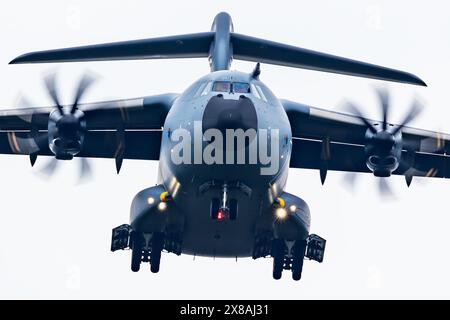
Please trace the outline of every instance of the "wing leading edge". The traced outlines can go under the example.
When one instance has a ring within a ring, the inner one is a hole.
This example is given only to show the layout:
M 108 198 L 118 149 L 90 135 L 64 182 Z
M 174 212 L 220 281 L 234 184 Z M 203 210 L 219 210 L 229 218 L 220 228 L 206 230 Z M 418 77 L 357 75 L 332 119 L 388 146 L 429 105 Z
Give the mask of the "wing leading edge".
M 354 172 L 370 172 L 366 165 L 365 142 L 366 127 L 362 125 L 356 116 L 329 111 L 286 100 L 281 101 L 290 121 L 293 135 L 292 153 L 290 165 L 293 168 L 301 168 L 321 170 L 326 162 L 327 170 Z M 410 164 L 407 166 L 402 165 L 392 174 L 431 177 L 450 178 L 450 136 L 446 134 L 408 127 L 404 127 L 402 131 L 403 141 L 402 162 Z M 381 123 L 381 121 L 368 120 L 374 123 Z M 329 148 L 323 148 L 327 144 Z
M 76 156 L 81 157 L 106 158 L 116 158 L 118 152 L 122 152 L 122 159 L 159 160 L 159 154 L 163 125 L 167 114 L 178 95 L 174 94 L 164 94 L 133 99 L 118 100 L 95 103 L 80 104 L 80 109 L 85 113 L 87 130 L 81 152 Z M 29 108 L 23 109 L 0 110 L 0 154 L 12 154 L 52 156 L 46 137 L 48 118 L 52 108 Z

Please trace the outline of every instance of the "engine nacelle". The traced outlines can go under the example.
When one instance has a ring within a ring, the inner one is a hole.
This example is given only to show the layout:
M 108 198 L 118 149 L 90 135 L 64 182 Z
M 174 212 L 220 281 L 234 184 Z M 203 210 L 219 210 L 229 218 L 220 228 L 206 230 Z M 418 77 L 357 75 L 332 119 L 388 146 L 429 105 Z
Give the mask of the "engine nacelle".
M 50 113 L 48 123 L 48 142 L 50 150 L 52 151 L 57 159 L 64 160 L 70 160 L 74 156 L 80 152 L 82 147 L 86 130 L 86 123 L 83 112 L 77 108 L 73 113 L 62 113 L 57 109 L 56 109 Z
M 399 167 L 401 159 L 403 143 L 401 130 L 418 116 L 422 109 L 422 105 L 418 101 L 414 101 L 409 111 L 399 125 L 394 125 L 388 122 L 390 103 L 389 95 L 386 89 L 378 88 L 377 93 L 380 103 L 382 114 L 382 121 L 374 123 L 372 120 L 368 120 L 356 106 L 350 103 L 348 106 L 363 125 L 367 128 L 365 136 L 365 140 L 366 166 L 378 177 L 388 177 Z
M 366 140 L 367 142 L 365 146 L 366 160 L 366 164 L 376 177 L 389 177 L 393 171 L 395 171 L 398 167 L 401 159 L 402 147 L 402 138 L 400 130 L 394 135 L 387 131 L 381 131 L 374 133 L 367 129 L 366 136 Z

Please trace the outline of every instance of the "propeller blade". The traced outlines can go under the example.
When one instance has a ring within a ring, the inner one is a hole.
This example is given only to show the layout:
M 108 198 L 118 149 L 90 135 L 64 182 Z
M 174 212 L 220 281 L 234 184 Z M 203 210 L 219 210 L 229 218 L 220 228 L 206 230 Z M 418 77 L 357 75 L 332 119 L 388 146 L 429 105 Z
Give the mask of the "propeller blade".
M 343 177 L 344 185 L 349 191 L 353 192 L 355 189 L 356 182 L 357 178 L 357 174 L 353 172 L 346 172 Z
M 13 152 L 17 153 L 23 153 L 28 154 L 37 153 L 44 148 L 47 140 L 47 133 L 41 133 L 35 138 L 29 135 L 26 137 L 20 137 L 13 133 L 8 133 L 8 142 Z M 19 152 L 18 146 L 22 152 Z
M 373 134 L 377 133 L 377 131 L 375 127 L 363 116 L 359 109 L 355 105 L 351 103 L 347 103 L 347 104 L 346 108 L 357 116 L 361 121 Z
M 16 99 L 16 100 L 15 104 L 18 109 L 25 109 L 32 108 L 33 104 L 22 94 L 20 94 Z M 32 123 L 34 113 L 29 114 L 27 113 L 23 115 L 17 115 L 19 118 L 27 123 Z
M 36 143 L 36 146 L 37 150 L 33 151 L 29 154 L 30 163 L 33 168 L 38 156 L 38 153 L 41 149 L 43 145 L 42 143 L 43 135 L 45 138 L 45 142 L 46 144 L 48 140 L 48 136 L 47 134 L 41 135 L 40 136 L 39 131 L 33 123 L 32 120 L 32 116 L 30 121 L 31 127 L 29 135 L 31 140 Z
M 425 152 L 438 153 L 444 153 L 446 150 L 446 142 L 444 138 L 442 133 L 439 132 L 438 131 L 434 137 L 429 137 L 421 140 L 421 151 Z
M 89 160 L 83 157 L 80 157 L 80 170 L 79 181 L 84 181 L 88 179 L 92 176 L 92 169 Z
M 389 185 L 388 178 L 380 177 L 379 180 L 379 187 L 380 195 L 384 197 L 393 197 L 394 194 L 390 186 Z
M 94 81 L 95 80 L 93 76 L 86 74 L 80 79 L 79 85 L 75 94 L 74 101 L 70 113 L 72 114 L 77 110 L 78 104 L 81 98 L 89 87 Z
M 388 178 L 382 178 L 380 177 L 378 182 L 378 186 L 379 192 L 382 197 L 390 198 L 394 198 L 394 193 L 389 185 Z M 346 172 L 344 176 L 343 177 L 344 185 L 350 192 L 354 192 L 358 175 L 357 173 L 353 172 Z
M 48 93 L 51 98 L 55 104 L 61 115 L 63 115 L 63 109 L 59 101 L 58 95 L 57 94 L 55 74 L 51 74 L 47 75 L 44 79 L 47 90 Z
M 89 160 L 85 158 L 80 157 L 79 168 L 79 173 L 78 184 L 89 180 L 92 176 L 92 167 Z M 45 166 L 39 170 L 39 174 L 47 178 L 49 178 L 55 174 L 59 164 L 59 160 L 53 157 L 45 164 Z M 31 162 L 33 157 L 38 155 L 30 154 L 30 160 Z
M 39 171 L 45 176 L 50 177 L 54 174 L 56 169 L 57 169 L 58 164 L 58 160 L 53 157 L 47 162 L 47 164 Z
M 380 101 L 382 109 L 382 128 L 384 131 L 387 130 L 388 125 L 389 105 L 389 95 L 388 91 L 384 88 L 378 88 L 376 91 Z
M 423 109 L 423 105 L 416 100 L 413 104 L 410 110 L 403 120 L 400 125 L 396 127 L 393 131 L 393 135 L 394 135 L 400 131 L 401 129 L 412 121 L 420 114 Z
M 20 93 L 16 99 L 16 103 L 14 104 L 18 107 L 16 108 L 22 109 L 31 108 L 33 105 L 30 101 L 25 95 L 21 94 Z

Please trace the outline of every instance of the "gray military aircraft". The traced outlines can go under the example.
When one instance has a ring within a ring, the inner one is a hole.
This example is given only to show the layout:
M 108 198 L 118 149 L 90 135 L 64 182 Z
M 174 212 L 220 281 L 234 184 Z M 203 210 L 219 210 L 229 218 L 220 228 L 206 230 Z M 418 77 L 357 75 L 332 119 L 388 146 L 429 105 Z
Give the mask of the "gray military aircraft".
M 317 169 L 324 184 L 328 170 L 371 173 L 383 180 L 392 174 L 405 176 L 408 187 L 414 176 L 450 178 L 449 135 L 406 127 L 419 114 L 420 106 L 417 102 L 399 125 L 388 123 L 389 99 L 386 91 L 378 91 L 382 109 L 382 121 L 367 120 L 355 106 L 351 107 L 353 115 L 333 112 L 286 100 L 278 99 L 260 79 L 260 63 L 266 63 L 425 86 L 424 82 L 413 74 L 235 33 L 231 18 L 227 13 L 218 13 L 209 32 L 77 47 L 28 53 L 11 60 L 11 64 L 138 59 L 155 59 L 207 57 L 212 71 L 195 82 L 181 94 L 163 94 L 141 98 L 80 104 L 80 99 L 93 79 L 83 76 L 76 92 L 73 104 L 62 106 L 59 101 L 54 76 L 46 77 L 45 82 L 54 107 L 19 108 L 0 112 L 0 153 L 28 155 L 33 166 L 38 156 L 50 156 L 57 160 L 69 160 L 74 157 L 91 158 L 114 158 L 118 174 L 124 159 L 159 160 L 158 185 L 140 191 L 132 201 L 130 222 L 113 229 L 111 250 L 131 248 L 131 270 L 137 272 L 142 262 L 150 262 L 151 272 L 159 272 L 162 251 L 212 257 L 273 257 L 273 277 L 280 280 L 283 270 L 291 270 L 293 280 L 300 280 L 304 258 L 323 262 L 325 239 L 310 233 L 310 212 L 307 203 L 299 197 L 284 191 L 289 168 Z M 257 62 L 255 69 L 249 73 L 229 70 L 233 59 Z

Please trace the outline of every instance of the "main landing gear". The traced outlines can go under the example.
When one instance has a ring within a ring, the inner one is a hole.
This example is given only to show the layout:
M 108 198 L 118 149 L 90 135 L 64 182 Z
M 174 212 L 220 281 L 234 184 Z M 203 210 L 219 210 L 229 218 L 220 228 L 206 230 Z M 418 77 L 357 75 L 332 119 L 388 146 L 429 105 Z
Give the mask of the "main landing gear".
M 131 270 L 135 272 L 139 271 L 141 262 L 150 262 L 150 269 L 152 273 L 157 273 L 160 267 L 161 253 L 164 247 L 164 234 L 161 232 L 155 232 L 149 237 L 139 232 L 132 231 L 130 237 L 131 235 L 131 244 L 130 244 L 132 251 L 131 266 Z
M 324 253 L 326 240 L 323 239 L 316 235 L 311 235 L 305 240 L 287 241 L 283 239 L 272 239 L 272 245 L 271 254 L 273 258 L 273 278 L 277 280 L 281 278 L 283 270 L 291 270 L 293 280 L 297 281 L 301 279 L 304 259 L 305 255 L 309 259 L 322 262 Z
M 142 262 L 149 262 L 151 273 L 159 273 L 162 250 L 180 255 L 181 253 L 181 239 L 180 234 L 168 232 L 162 232 L 144 233 L 132 230 L 131 226 L 125 224 L 113 229 L 112 236 L 111 251 L 130 248 L 132 252 L 131 257 L 131 270 L 135 272 L 139 271 Z

